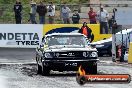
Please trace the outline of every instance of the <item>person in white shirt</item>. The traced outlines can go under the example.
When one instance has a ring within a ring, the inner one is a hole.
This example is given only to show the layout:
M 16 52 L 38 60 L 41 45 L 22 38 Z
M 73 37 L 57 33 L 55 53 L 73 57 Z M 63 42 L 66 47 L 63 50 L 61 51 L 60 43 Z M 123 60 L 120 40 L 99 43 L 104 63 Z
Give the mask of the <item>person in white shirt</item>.
M 37 24 L 36 19 L 36 11 L 37 7 L 36 2 L 31 1 L 33 2 L 29 3 L 31 4 L 30 14 L 29 12 L 30 16 L 29 22 L 30 20 L 32 24 Z
M 97 16 L 100 23 L 100 32 L 102 35 L 103 31 L 103 27 L 105 29 L 105 33 L 108 34 L 108 22 L 109 12 L 108 14 L 107 10 L 104 9 L 103 6 L 101 6 L 100 11 L 97 12 Z
M 55 5 L 53 5 L 53 2 L 49 2 L 49 5 L 47 7 L 47 13 L 49 17 L 49 23 L 52 24 L 54 23 L 55 10 Z
M 70 23 L 70 19 L 69 14 L 71 12 L 70 8 L 65 5 L 64 5 L 61 10 L 61 14 L 64 24 L 69 24 Z

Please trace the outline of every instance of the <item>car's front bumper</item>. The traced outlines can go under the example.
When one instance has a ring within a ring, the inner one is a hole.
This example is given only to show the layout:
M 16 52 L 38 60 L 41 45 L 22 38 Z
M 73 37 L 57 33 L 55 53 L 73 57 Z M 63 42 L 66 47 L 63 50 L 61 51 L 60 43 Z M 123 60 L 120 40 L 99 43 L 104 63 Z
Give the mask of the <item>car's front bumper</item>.
M 41 61 L 43 62 L 43 66 L 44 65 L 50 69 L 54 70 L 65 71 L 77 71 L 79 66 L 82 65 L 91 65 L 95 64 L 96 66 L 98 60 L 99 62 L 99 59 L 93 59 L 83 60 L 79 59 L 81 60 L 45 60 Z

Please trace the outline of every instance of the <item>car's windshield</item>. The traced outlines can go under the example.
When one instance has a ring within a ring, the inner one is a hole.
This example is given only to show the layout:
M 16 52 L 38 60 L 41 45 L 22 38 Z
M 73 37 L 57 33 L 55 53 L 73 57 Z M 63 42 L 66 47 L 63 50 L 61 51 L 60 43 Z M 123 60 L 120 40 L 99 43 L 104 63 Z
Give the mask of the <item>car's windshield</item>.
M 88 42 L 86 38 L 82 35 L 52 35 L 54 36 L 50 36 L 46 37 L 45 42 L 45 44 L 49 46 L 60 45 L 76 45 L 83 46 L 88 45 Z

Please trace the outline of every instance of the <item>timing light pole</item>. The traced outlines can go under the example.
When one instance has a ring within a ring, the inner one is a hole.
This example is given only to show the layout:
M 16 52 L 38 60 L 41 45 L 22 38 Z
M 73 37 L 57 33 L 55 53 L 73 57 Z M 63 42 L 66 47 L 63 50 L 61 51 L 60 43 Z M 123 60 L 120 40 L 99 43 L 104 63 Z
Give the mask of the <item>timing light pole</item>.
M 116 60 L 116 40 L 115 31 L 117 28 L 117 24 L 115 18 L 115 13 L 117 10 L 115 7 L 113 10 L 114 17 L 113 15 L 114 19 L 112 23 L 112 61 L 115 62 Z

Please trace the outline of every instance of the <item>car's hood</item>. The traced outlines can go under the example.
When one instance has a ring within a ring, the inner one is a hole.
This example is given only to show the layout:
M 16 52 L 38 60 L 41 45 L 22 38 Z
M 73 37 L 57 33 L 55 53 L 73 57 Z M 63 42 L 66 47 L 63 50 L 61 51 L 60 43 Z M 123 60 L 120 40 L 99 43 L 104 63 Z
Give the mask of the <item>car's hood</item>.
M 52 52 L 50 51 L 54 52 L 58 52 L 57 51 L 61 52 L 66 51 L 97 51 L 97 49 L 95 48 L 90 47 L 92 46 L 53 46 L 45 48 L 45 52 Z
M 52 45 L 54 46 L 50 46 L 47 48 L 54 49 L 67 48 L 84 48 L 86 46 L 76 45 Z

